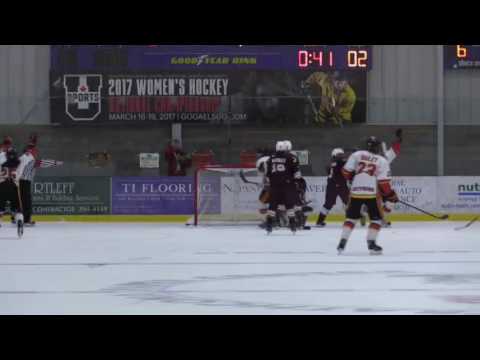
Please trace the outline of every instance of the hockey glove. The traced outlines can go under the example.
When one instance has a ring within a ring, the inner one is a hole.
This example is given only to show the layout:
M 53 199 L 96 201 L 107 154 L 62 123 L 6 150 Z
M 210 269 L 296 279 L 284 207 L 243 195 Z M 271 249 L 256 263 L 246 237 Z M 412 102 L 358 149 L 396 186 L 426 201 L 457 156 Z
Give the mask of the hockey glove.
M 392 190 L 392 192 L 384 197 L 386 201 L 393 203 L 398 203 L 399 201 L 399 199 L 395 191 Z

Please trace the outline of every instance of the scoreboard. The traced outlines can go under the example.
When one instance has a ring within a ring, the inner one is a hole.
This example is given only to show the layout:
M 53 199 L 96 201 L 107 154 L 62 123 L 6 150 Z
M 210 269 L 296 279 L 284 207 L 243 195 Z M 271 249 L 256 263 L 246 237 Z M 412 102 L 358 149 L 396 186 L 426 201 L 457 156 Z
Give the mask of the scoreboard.
M 475 69 L 480 68 L 480 45 L 444 45 L 444 65 L 446 70 L 469 69 Z
M 365 72 L 372 68 L 372 47 L 368 45 L 217 45 L 53 45 L 51 53 L 51 67 L 53 71 L 66 73 L 85 72 L 129 72 L 195 70 L 287 70 L 296 70 L 343 71 L 347 70 Z

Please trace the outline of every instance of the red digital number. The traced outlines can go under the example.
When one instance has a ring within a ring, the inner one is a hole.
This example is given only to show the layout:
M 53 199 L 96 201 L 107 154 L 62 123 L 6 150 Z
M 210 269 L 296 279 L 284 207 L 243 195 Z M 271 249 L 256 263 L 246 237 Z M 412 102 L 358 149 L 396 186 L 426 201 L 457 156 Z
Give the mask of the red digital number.
M 333 53 L 331 50 L 329 53 L 329 63 L 330 67 L 333 67 L 334 65 L 334 60 Z
M 301 68 L 305 68 L 309 66 L 309 56 L 308 51 L 304 51 L 304 50 L 298 52 L 298 66 Z
M 312 55 L 314 60 L 317 61 L 318 61 L 319 66 L 323 66 L 323 53 L 321 50 L 320 52 L 316 53 L 318 52 L 313 52 Z

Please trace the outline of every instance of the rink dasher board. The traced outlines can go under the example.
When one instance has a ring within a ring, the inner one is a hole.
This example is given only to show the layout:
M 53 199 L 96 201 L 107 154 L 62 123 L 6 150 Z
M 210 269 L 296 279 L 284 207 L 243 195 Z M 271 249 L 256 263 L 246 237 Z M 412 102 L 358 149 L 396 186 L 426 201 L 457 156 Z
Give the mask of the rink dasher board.
M 393 177 L 392 185 L 401 200 L 431 213 L 466 214 L 480 214 L 480 177 Z M 258 185 L 239 183 L 238 179 L 230 177 L 223 177 L 221 183 L 220 206 L 223 212 L 237 211 L 242 214 L 257 211 L 259 204 L 258 198 L 259 190 Z M 305 177 L 307 184 L 306 200 L 311 201 L 310 205 L 317 214 L 324 205 L 327 182 L 327 177 Z M 395 204 L 393 208 L 395 214 L 406 214 L 417 215 L 416 210 L 401 204 Z M 329 214 L 339 215 L 344 214 L 344 206 L 338 198 L 337 203 Z M 262 182 L 260 177 L 246 177 L 253 182 Z M 235 187 L 240 195 L 234 193 Z

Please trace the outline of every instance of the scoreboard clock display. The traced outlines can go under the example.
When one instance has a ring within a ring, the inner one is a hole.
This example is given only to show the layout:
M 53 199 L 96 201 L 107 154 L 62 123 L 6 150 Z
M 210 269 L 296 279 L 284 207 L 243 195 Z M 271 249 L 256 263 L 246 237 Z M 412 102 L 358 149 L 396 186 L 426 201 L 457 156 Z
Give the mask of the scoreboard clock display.
M 52 47 L 51 67 L 53 71 L 66 72 L 97 71 L 121 72 L 130 71 L 165 71 L 188 70 L 285 70 L 362 71 L 370 70 L 372 66 L 372 47 L 367 45 L 284 45 L 280 46 L 266 45 L 215 45 L 211 46 L 185 45 L 177 46 L 163 45 L 57 45 Z
M 480 68 L 480 45 L 444 45 L 444 59 L 445 69 L 449 70 L 454 69 L 454 70 L 461 69 L 475 69 Z
M 297 66 L 301 69 L 313 69 L 336 70 L 369 70 L 371 67 L 371 47 L 361 47 L 357 48 L 342 46 L 332 46 L 308 49 L 310 48 L 305 48 L 297 50 L 298 61 Z

